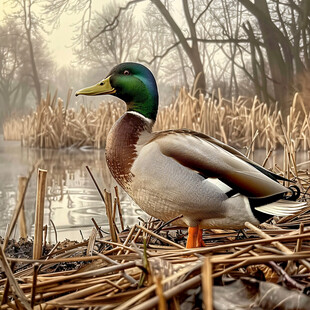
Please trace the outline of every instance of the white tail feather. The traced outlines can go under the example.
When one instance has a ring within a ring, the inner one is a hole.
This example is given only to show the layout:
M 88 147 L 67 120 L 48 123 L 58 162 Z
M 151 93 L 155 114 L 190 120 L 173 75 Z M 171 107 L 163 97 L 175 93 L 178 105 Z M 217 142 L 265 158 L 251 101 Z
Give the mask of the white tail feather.
M 280 216 L 285 216 L 292 215 L 305 208 L 306 206 L 306 202 L 297 202 L 284 200 L 280 200 L 263 206 L 257 207 L 255 207 L 256 210 L 266 214 Z

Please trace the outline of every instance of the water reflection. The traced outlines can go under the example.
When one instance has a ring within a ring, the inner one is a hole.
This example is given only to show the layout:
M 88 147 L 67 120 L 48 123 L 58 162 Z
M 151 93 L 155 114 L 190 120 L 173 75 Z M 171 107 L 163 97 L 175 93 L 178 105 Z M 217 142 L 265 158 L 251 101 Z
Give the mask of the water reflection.
M 85 167 L 89 166 L 100 187 L 114 193 L 115 182 L 111 176 L 105 163 L 104 150 L 82 149 L 62 149 L 58 150 L 46 149 L 35 149 L 21 148 L 19 142 L 3 141 L 1 136 L 0 141 L 0 167 L 1 171 L 0 180 L 0 211 L 3 215 L 0 221 L 0 235 L 4 235 L 6 227 L 12 216 L 17 201 L 18 175 L 26 176 L 33 165 L 39 162 L 38 167 L 48 170 L 47 181 L 47 192 L 45 204 L 45 223 L 49 228 L 49 241 L 54 242 L 56 237 L 49 221 L 53 221 L 57 230 L 58 240 L 68 238 L 72 240 L 81 240 L 80 230 L 84 238 L 88 238 L 93 226 L 92 217 L 104 230 L 109 231 L 104 205 Z M 33 234 L 36 182 L 36 173 L 33 174 L 29 185 L 25 201 L 25 208 L 28 234 Z M 138 216 L 146 217 L 144 213 L 131 201 L 123 191 L 119 190 L 125 226 L 130 226 L 137 221 Z M 18 237 L 18 232 L 15 232 L 15 237 Z
M 0 215 L 0 235 L 3 236 L 13 213 L 17 201 L 18 176 L 27 176 L 33 165 L 39 162 L 39 167 L 48 171 L 47 180 L 47 194 L 45 204 L 45 222 L 48 226 L 48 237 L 50 242 L 55 242 L 55 235 L 49 220 L 54 221 L 57 231 L 59 241 L 67 238 L 73 240 L 81 240 L 80 230 L 84 238 L 88 238 L 93 226 L 92 217 L 104 230 L 109 231 L 104 205 L 85 167 L 89 166 L 101 189 L 105 189 L 114 193 L 115 182 L 111 176 L 105 162 L 104 151 L 89 149 L 62 149 L 58 150 L 21 148 L 19 142 L 5 141 L 0 135 Z M 143 211 L 132 202 L 123 191 L 119 190 L 125 226 L 130 226 L 137 222 L 139 216 L 147 218 Z M 25 201 L 25 208 L 28 234 L 33 235 L 36 183 L 36 173 L 33 174 L 29 185 Z M 283 151 L 273 152 L 266 164 L 266 168 L 274 167 L 276 163 L 282 168 L 283 156 Z M 258 163 L 262 164 L 266 156 L 266 151 L 255 151 L 254 160 Z M 297 163 L 309 161 L 309 155 L 305 152 L 298 154 Z M 302 169 L 309 169 L 309 163 L 298 167 Z M 18 238 L 18 230 L 13 237 Z

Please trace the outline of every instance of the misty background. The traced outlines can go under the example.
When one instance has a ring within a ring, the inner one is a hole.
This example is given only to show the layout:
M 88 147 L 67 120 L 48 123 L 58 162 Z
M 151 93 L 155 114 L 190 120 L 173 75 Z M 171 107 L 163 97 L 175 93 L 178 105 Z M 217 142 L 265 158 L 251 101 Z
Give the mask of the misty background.
M 310 1 L 306 0 L 241 0 L 237 1 L 229 0 L 173 0 L 169 1 L 159 0 L 105 1 L 91 0 L 1 0 L 0 7 L 0 126 L 10 115 L 21 115 L 31 112 L 44 96 L 48 90 L 65 100 L 68 90 L 72 87 L 73 91 L 95 83 L 104 78 L 113 66 L 125 61 L 135 61 L 143 63 L 151 69 L 159 85 L 161 105 L 169 104 L 183 86 L 190 90 L 194 89 L 210 96 L 219 89 L 223 97 L 229 98 L 242 96 L 257 97 L 271 106 L 276 102 L 285 116 L 288 112 L 294 95 L 298 91 L 303 98 L 307 108 L 309 97 L 310 35 Z M 86 104 L 100 102 L 103 98 L 72 98 L 70 105 L 81 103 Z

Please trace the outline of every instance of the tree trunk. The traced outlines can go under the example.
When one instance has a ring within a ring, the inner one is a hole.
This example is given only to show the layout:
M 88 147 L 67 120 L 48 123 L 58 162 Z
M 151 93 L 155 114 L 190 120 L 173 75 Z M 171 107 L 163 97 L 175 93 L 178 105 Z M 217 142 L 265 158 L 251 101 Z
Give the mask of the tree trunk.
M 30 29 L 28 30 L 27 28 L 27 38 L 29 49 L 31 66 L 32 68 L 32 75 L 34 83 L 36 93 L 37 103 L 39 106 L 41 99 L 41 86 L 40 82 L 36 65 L 32 42 L 31 37 Z
M 196 86 L 202 93 L 206 94 L 206 80 L 203 65 L 201 59 L 200 53 L 199 52 L 195 26 L 193 22 L 192 18 L 189 13 L 187 1 L 183 0 L 183 7 L 185 14 L 186 19 L 191 33 L 192 46 L 189 45 L 182 31 L 176 23 L 163 3 L 159 0 L 151 0 L 156 6 L 165 19 L 180 42 L 193 67 L 194 72 L 195 76 L 194 77 L 196 81 Z
M 29 0 L 28 5 L 26 0 L 23 0 L 24 21 L 24 25 L 26 32 L 27 39 L 29 50 L 30 61 L 32 69 L 32 76 L 35 88 L 37 100 L 37 104 L 39 105 L 41 100 L 41 86 L 39 78 L 35 60 L 34 52 L 31 35 L 32 27 L 32 17 L 31 12 L 32 0 Z
M 290 102 L 292 98 L 292 89 L 294 78 L 292 67 L 292 57 L 290 44 L 277 27 L 273 24 L 266 0 L 255 0 L 253 4 L 250 0 L 240 0 L 241 3 L 257 18 L 263 39 L 265 48 L 267 55 L 273 86 L 275 98 L 278 102 L 283 114 L 285 115 L 289 112 Z
M 268 86 L 266 76 L 264 58 L 261 51 L 260 47 L 255 37 L 253 29 L 250 23 L 248 22 L 242 26 L 244 30 L 248 36 L 250 42 L 251 56 L 252 70 L 253 74 L 252 75 L 253 79 L 252 79 L 255 89 L 255 93 L 261 101 L 262 100 L 269 105 L 270 104 L 270 100 L 268 92 Z M 258 61 L 256 54 L 256 50 L 257 51 L 259 59 Z
M 285 115 L 289 112 L 290 99 L 290 88 L 293 84 L 293 80 L 288 68 L 290 64 L 285 62 L 282 55 L 280 45 L 276 35 L 266 22 L 262 19 L 258 19 L 264 42 L 268 59 L 270 69 L 273 83 L 274 89 L 275 98 L 279 101 L 279 105 L 282 111 Z M 266 19 L 271 20 L 271 19 L 266 0 L 255 0 L 255 4 L 259 10 L 261 10 L 264 14 Z

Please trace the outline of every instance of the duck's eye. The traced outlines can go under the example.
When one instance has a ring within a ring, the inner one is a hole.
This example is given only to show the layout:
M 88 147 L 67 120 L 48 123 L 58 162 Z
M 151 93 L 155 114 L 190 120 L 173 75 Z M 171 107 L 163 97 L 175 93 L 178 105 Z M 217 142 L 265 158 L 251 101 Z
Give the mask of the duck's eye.
M 102 82 L 99 84 L 102 86 L 105 84 Z
M 129 70 L 124 70 L 123 74 L 126 75 L 130 75 L 130 74 Z

